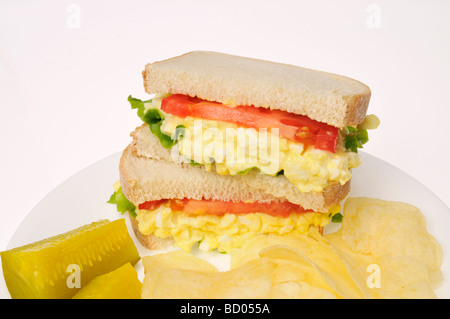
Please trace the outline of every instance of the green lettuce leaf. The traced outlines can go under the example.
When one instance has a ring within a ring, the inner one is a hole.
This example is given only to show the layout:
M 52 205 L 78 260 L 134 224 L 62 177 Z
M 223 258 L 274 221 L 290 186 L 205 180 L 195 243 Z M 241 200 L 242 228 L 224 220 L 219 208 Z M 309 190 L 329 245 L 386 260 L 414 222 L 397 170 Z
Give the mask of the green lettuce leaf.
M 185 135 L 185 131 L 186 127 L 183 125 L 179 125 L 176 127 L 175 134 L 175 140 L 180 140 L 180 138 L 181 138 Z
M 145 106 L 144 104 L 148 102 L 151 102 L 151 100 L 143 101 L 139 99 L 134 98 L 130 95 L 128 98 L 128 102 L 130 103 L 132 109 L 138 109 L 137 114 L 145 123 L 144 118 Z
M 338 213 L 332 217 L 331 222 L 336 223 L 341 223 L 343 219 L 343 215 L 340 213 Z
M 186 158 L 188 162 L 191 166 L 193 166 L 204 165 L 202 164 L 197 162 L 191 159 Z
M 134 98 L 130 95 L 128 98 L 128 102 L 130 103 L 132 109 L 137 109 L 137 114 L 141 119 L 141 120 L 149 125 L 151 131 L 160 141 L 164 148 L 170 148 L 174 145 L 176 141 L 171 139 L 171 137 L 161 132 L 161 127 L 164 116 L 160 110 L 156 109 L 151 109 L 145 110 L 145 103 L 150 103 L 152 100 L 143 101 L 139 99 Z
M 121 187 L 119 187 L 119 189 L 113 193 L 107 203 L 116 204 L 117 206 L 117 211 L 123 214 L 128 211 L 129 215 L 133 217 L 137 217 L 136 211 L 136 207 L 125 197 L 121 189 Z
M 363 148 L 363 145 L 369 141 L 368 131 L 365 129 L 361 129 L 354 127 L 351 126 L 347 126 L 344 130 L 341 130 L 341 135 L 343 136 L 344 144 L 347 150 L 347 151 L 351 151 L 357 153 L 358 153 L 358 149 Z
M 253 169 L 257 169 L 259 170 L 257 167 L 253 166 L 254 167 L 250 167 L 244 170 L 237 173 L 239 175 L 246 175 L 249 171 Z
M 163 147 L 170 149 L 175 143 L 175 141 L 171 139 L 171 137 L 163 133 L 162 133 L 160 128 L 162 124 L 162 121 L 156 124 L 150 124 L 150 129 L 153 134 L 158 137 L 159 140 Z

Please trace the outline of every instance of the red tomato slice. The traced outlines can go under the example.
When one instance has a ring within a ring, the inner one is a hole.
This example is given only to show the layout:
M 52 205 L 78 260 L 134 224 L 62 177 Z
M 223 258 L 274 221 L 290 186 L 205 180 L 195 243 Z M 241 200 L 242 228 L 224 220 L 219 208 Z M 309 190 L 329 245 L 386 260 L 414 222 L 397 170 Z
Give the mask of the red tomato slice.
M 306 210 L 300 206 L 289 202 L 255 203 L 234 202 L 230 201 L 210 200 L 203 200 L 185 199 L 179 200 L 170 200 L 170 206 L 173 211 L 181 211 L 190 215 L 219 215 L 230 214 L 243 215 L 251 213 L 263 213 L 277 217 L 288 217 L 290 214 L 299 213 L 311 212 L 311 210 Z
M 153 210 L 157 208 L 168 201 L 168 199 L 162 199 L 160 200 L 152 201 L 148 201 L 140 204 L 138 205 L 138 209 L 143 210 Z
M 272 128 L 277 128 L 281 137 L 306 144 L 315 146 L 315 148 L 330 151 L 334 153 L 337 141 L 338 133 L 338 128 L 311 119 L 305 116 L 278 110 L 270 110 L 262 107 L 244 106 L 229 107 L 221 103 L 203 100 L 196 97 L 190 97 L 186 95 L 176 94 L 163 99 L 161 109 L 166 113 L 175 115 L 184 118 L 188 116 L 198 118 L 229 122 L 246 127 L 251 127 L 256 129 L 265 128 L 270 132 Z

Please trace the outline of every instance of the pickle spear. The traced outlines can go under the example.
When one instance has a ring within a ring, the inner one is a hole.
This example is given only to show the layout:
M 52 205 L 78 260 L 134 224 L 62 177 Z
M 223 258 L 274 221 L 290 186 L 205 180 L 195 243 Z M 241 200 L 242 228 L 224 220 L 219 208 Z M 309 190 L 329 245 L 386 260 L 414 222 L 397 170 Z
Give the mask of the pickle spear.
M 80 290 L 76 294 L 72 299 L 140 299 L 141 295 L 142 283 L 139 281 L 137 273 L 133 266 L 129 262 L 115 270 L 106 274 L 96 277 Z
M 102 220 L 86 225 L 68 232 L 33 243 L 6 251 L 0 253 L 5 281 L 10 294 L 13 299 L 56 299 L 71 298 L 83 287 L 94 278 L 112 271 L 127 263 L 135 264 L 140 258 L 137 250 L 127 230 L 124 218 L 113 221 Z

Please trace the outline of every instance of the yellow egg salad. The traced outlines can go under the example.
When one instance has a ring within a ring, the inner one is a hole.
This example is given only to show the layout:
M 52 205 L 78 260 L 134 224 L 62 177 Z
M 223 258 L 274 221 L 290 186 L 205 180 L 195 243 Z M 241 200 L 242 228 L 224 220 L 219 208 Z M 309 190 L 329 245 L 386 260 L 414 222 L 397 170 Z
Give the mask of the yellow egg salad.
M 203 251 L 211 251 L 216 249 L 220 252 L 230 252 L 232 248 L 240 247 L 253 237 L 263 234 L 284 234 L 293 232 L 306 235 L 311 226 L 322 227 L 330 223 L 330 217 L 340 212 L 340 205 L 333 206 L 328 214 L 311 212 L 299 214 L 292 214 L 287 217 L 276 217 L 262 213 L 252 213 L 240 215 L 231 214 L 217 215 L 189 215 L 182 212 L 172 211 L 167 202 L 154 210 L 136 210 L 139 231 L 146 236 L 152 234 L 159 238 L 173 237 L 175 245 L 188 252 L 196 245 Z
M 338 204 L 331 207 L 327 213 L 306 212 L 298 213 L 292 213 L 286 216 L 278 216 L 260 212 L 240 214 L 227 213 L 220 215 L 207 214 L 199 212 L 192 214 L 174 208 L 168 200 L 153 209 L 140 209 L 131 203 L 124 195 L 121 189 L 120 180 L 114 184 L 115 191 L 108 202 L 117 205 L 117 210 L 122 213 L 128 212 L 132 218 L 137 218 L 139 232 L 144 235 L 153 235 L 159 238 L 174 238 L 175 245 L 186 251 L 190 251 L 195 244 L 200 250 L 205 251 L 217 250 L 221 252 L 230 252 L 232 248 L 239 248 L 247 241 L 256 236 L 263 234 L 279 234 L 296 233 L 305 235 L 309 234 L 310 227 L 323 227 L 332 222 L 341 222 L 340 205 Z
M 178 142 L 175 146 L 178 150 L 179 154 L 196 163 L 204 165 L 208 171 L 214 168 L 220 174 L 245 174 L 251 169 L 257 169 L 264 174 L 274 176 L 281 171 L 301 192 L 321 192 L 330 182 L 337 182 L 343 185 L 351 179 L 351 169 L 360 165 L 358 153 L 347 152 L 341 147 L 334 153 L 316 149 L 312 146 L 305 147 L 304 144 L 287 140 L 271 133 L 250 128 L 239 127 L 235 124 L 216 121 L 195 119 L 191 117 L 183 118 L 167 113 L 161 127 L 162 132 L 173 138 L 178 137 Z M 178 135 L 182 126 L 182 136 Z

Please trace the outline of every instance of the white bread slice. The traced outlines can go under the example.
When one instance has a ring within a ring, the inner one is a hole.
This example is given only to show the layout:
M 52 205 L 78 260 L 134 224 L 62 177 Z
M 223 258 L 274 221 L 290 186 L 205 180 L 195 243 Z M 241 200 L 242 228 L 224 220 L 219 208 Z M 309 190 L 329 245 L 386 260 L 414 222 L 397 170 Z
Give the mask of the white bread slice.
M 126 197 L 135 205 L 148 201 L 171 198 L 216 199 L 214 200 L 251 201 L 269 202 L 274 201 L 289 201 L 315 211 L 326 213 L 330 207 L 340 202 L 350 191 L 350 181 L 343 185 L 337 183 L 329 184 L 322 193 L 302 193 L 283 175 L 274 177 L 250 171 L 247 175 L 220 175 L 213 171 L 208 173 L 203 166 L 193 166 L 189 164 L 177 162 L 172 159 L 170 151 L 162 146 L 159 141 L 150 131 L 147 125 L 143 124 L 132 133 L 133 141 L 123 153 L 120 163 L 120 174 L 122 189 Z
M 341 128 L 348 125 L 357 125 L 364 120 L 367 110 L 371 94 L 370 88 L 360 82 L 347 77 L 291 65 L 272 62 L 214 52 L 202 51 L 194 51 L 166 60 L 147 64 L 143 72 L 144 88 L 148 94 L 161 93 L 183 94 L 191 96 L 197 96 L 203 99 L 238 105 L 251 105 L 281 110 L 293 113 L 305 115 L 315 120 Z
M 198 166 L 137 156 L 134 145 L 129 145 L 123 153 L 120 163 L 120 178 L 122 190 L 125 196 L 136 206 L 146 201 L 151 201 L 163 199 L 180 199 L 184 198 L 240 201 L 259 201 L 264 202 L 279 201 L 276 197 L 267 194 L 263 191 L 249 188 L 247 184 L 240 181 L 232 176 L 222 176 L 214 172 L 208 172 Z

